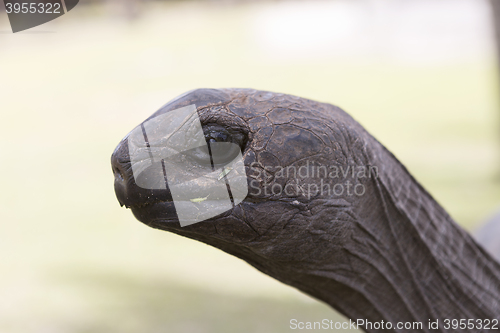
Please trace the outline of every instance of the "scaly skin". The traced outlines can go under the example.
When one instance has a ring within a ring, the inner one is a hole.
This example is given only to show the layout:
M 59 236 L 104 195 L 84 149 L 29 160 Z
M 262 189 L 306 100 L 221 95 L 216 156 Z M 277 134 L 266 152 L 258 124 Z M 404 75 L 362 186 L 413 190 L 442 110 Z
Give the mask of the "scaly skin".
M 240 141 L 250 190 L 248 197 L 233 209 L 212 219 L 185 227 L 178 225 L 169 190 L 145 190 L 136 186 L 132 175 L 126 137 L 112 155 L 116 194 L 121 204 L 129 207 L 140 221 L 150 226 L 201 241 L 242 259 L 259 270 L 328 304 L 353 320 L 364 319 L 373 322 L 423 322 L 422 332 L 460 331 L 444 329 L 443 319 L 498 319 L 500 312 L 500 265 L 473 240 L 420 185 L 394 156 L 346 113 L 335 106 L 288 95 L 245 89 L 200 89 L 188 93 L 163 106 L 152 117 L 195 103 L 203 128 L 215 123 L 235 135 L 243 137 Z M 371 177 L 347 176 L 343 178 L 284 176 L 277 173 L 278 167 L 311 167 L 320 165 L 341 168 L 365 166 L 373 167 Z M 351 181 L 351 194 L 313 193 L 302 189 L 345 183 Z M 294 185 L 288 193 L 271 193 L 274 184 Z M 437 319 L 441 322 L 439 330 L 430 330 L 426 324 Z M 364 191 L 362 195 L 353 194 L 353 186 L 359 184 Z M 392 328 L 386 332 L 409 332 L 413 330 Z M 471 332 L 485 331 L 480 329 L 466 329 Z M 378 330 L 366 329 L 370 333 Z

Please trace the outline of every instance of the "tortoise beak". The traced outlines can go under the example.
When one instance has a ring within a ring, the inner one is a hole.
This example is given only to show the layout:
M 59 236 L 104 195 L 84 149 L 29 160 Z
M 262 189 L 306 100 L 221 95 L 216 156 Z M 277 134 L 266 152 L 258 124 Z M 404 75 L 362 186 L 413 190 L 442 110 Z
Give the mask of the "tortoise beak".
M 111 157 L 112 170 L 114 174 L 114 187 L 116 196 L 121 206 L 129 208 L 143 207 L 152 204 L 161 202 L 172 203 L 172 198 L 169 188 L 159 190 L 142 188 L 137 185 L 134 178 L 129 154 L 128 147 L 128 142 L 126 138 L 122 140 L 113 153 Z

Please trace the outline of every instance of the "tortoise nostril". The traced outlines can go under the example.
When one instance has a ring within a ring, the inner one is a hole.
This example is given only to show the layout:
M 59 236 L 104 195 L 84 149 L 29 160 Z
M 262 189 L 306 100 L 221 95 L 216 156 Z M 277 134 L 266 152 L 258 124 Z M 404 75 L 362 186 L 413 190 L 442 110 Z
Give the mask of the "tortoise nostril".
M 114 169 L 113 172 L 114 170 L 115 179 L 116 181 L 120 181 L 123 182 L 124 180 L 124 176 L 121 170 L 117 168 L 112 168 Z
M 112 166 L 112 170 L 115 177 L 115 182 L 124 183 L 126 179 L 126 174 L 124 170 L 123 166 L 118 157 L 114 154 L 113 154 L 111 162 Z
M 125 206 L 125 201 L 127 197 L 126 180 L 124 176 L 124 173 L 120 167 L 116 165 L 113 165 L 112 169 L 114 176 L 114 185 L 115 193 L 119 202 L 121 206 Z

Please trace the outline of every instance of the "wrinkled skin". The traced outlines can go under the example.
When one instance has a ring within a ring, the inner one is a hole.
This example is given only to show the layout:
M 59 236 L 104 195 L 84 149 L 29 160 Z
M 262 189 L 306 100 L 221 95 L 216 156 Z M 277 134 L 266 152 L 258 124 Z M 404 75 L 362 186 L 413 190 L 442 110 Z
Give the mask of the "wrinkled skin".
M 238 137 L 248 176 L 249 193 L 245 200 L 231 210 L 211 219 L 185 227 L 179 227 L 169 190 L 144 190 L 135 185 L 131 169 L 126 136 L 112 155 L 116 195 L 121 204 L 131 209 L 136 218 L 151 227 L 168 231 L 207 243 L 244 260 L 264 273 L 326 302 L 353 320 L 363 319 L 375 322 L 423 322 L 422 329 L 401 329 L 394 327 L 387 332 L 429 331 L 427 321 L 446 318 L 487 319 L 497 318 L 500 311 L 500 266 L 464 231 L 449 216 L 388 151 L 345 112 L 334 106 L 288 95 L 244 89 L 200 89 L 188 93 L 168 103 L 149 118 L 195 103 L 203 128 L 218 128 L 233 137 Z M 337 177 L 319 176 L 302 177 L 291 174 L 279 174 L 278 170 L 289 166 L 315 168 L 322 166 L 341 168 L 354 167 L 373 167 L 364 173 Z M 332 188 L 337 184 L 344 184 L 344 193 L 329 191 L 310 191 L 317 188 Z M 272 191 L 273 187 L 284 188 L 290 184 L 288 192 Z M 360 327 L 370 332 L 377 330 L 369 327 Z M 483 331 L 476 327 L 467 331 Z M 442 326 L 436 331 L 448 331 Z

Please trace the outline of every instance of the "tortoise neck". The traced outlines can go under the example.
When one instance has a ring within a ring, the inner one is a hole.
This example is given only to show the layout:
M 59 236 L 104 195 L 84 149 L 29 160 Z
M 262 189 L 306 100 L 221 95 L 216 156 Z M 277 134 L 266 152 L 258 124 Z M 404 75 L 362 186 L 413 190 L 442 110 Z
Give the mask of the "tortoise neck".
M 340 240 L 340 254 L 338 249 L 334 260 L 323 261 L 320 266 L 313 264 L 308 271 L 300 272 L 294 286 L 326 302 L 353 320 L 366 320 L 372 322 L 392 322 L 393 332 L 417 331 L 422 332 L 451 331 L 444 328 L 445 319 L 495 319 L 500 313 L 500 265 L 475 242 L 413 178 L 400 163 L 382 173 L 369 187 L 367 195 L 355 209 L 355 223 L 351 223 Z M 398 322 L 407 323 L 421 323 L 423 327 L 416 329 L 395 329 Z M 372 326 L 360 327 L 369 332 L 380 331 Z M 439 330 L 428 327 L 437 320 L 439 324 Z

